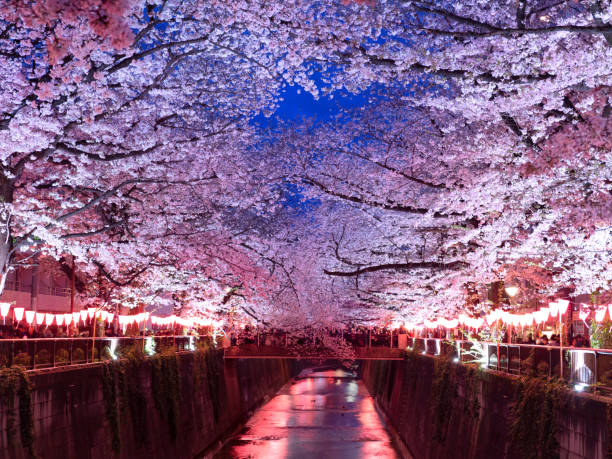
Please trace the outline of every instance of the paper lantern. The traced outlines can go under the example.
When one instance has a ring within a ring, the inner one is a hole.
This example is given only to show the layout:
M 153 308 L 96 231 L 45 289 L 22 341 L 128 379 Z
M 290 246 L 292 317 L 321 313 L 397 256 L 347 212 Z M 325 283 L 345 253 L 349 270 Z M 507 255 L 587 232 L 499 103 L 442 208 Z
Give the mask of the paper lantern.
M 72 323 L 73 321 L 75 325 L 77 325 L 79 321 L 81 316 L 79 312 L 73 312 L 72 315 Z
M 45 322 L 46 326 L 50 326 L 53 323 L 54 319 L 54 315 L 50 313 L 46 313 L 48 314 L 45 314 Z
M 84 323 L 86 320 L 88 315 L 88 311 L 85 309 L 81 309 L 79 313 L 80 313 L 80 318 Z
M 45 319 L 45 314 L 43 313 L 36 313 L 36 324 L 39 325 L 43 324 L 43 323 Z
M 65 318 L 64 314 L 56 314 L 55 317 L 56 322 L 58 326 L 62 326 L 64 323 L 64 318 Z
M 93 319 L 95 315 L 96 309 L 95 307 L 91 308 L 88 308 L 87 310 L 87 314 L 89 318 L 89 319 Z
M 532 325 L 533 321 L 534 321 L 534 317 L 532 313 L 525 313 L 527 314 L 523 314 L 521 325 L 524 327 Z
M 15 320 L 19 322 L 23 319 L 25 308 L 21 308 L 23 307 L 19 308 L 15 308 L 13 309 L 14 315 Z
M 100 313 L 100 317 L 102 321 L 106 321 L 108 317 L 108 312 L 106 311 L 101 311 Z
M 11 305 L 11 303 L 0 303 L 0 315 L 4 318 L 8 315 Z
M 107 318 L 108 322 L 111 323 L 113 322 L 114 317 L 114 313 L 110 313 L 109 311 Z
M 579 317 L 582 321 L 586 321 L 590 315 L 591 312 L 586 305 L 583 304 L 579 312 Z
M 64 321 L 66 326 L 70 325 L 72 318 L 72 314 L 70 313 L 65 313 L 64 316 Z
M 557 300 L 557 304 L 559 305 L 559 314 L 562 315 L 566 313 L 570 302 L 569 300 L 559 299 L 561 300 Z
M 559 309 L 559 304 L 556 302 L 550 302 L 549 305 L 550 316 L 552 317 L 556 317 L 558 315 Z
M 25 313 L 26 322 L 30 325 L 33 323 L 35 315 L 35 311 L 30 310 L 26 310 Z

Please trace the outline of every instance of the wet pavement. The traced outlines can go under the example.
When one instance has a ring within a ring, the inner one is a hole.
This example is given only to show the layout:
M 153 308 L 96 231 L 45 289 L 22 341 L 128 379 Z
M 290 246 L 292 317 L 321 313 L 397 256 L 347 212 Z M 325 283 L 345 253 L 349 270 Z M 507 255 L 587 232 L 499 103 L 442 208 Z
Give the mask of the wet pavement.
M 382 419 L 375 408 L 373 400 L 362 382 L 343 370 L 329 370 L 314 373 L 290 383 L 283 387 L 274 398 L 260 408 L 237 435 L 232 439 L 214 457 L 218 459 L 235 458 L 314 458 L 318 459 L 337 458 L 398 458 Z

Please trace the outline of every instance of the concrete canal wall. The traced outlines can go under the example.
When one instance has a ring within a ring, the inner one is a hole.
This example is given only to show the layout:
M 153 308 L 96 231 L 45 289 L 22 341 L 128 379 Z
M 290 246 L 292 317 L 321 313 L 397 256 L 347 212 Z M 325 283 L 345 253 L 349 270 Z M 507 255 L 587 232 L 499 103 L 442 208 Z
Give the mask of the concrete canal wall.
M 249 413 L 290 379 L 294 373 L 292 361 L 277 359 L 224 360 L 218 351 L 199 352 L 159 356 L 144 361 L 132 360 L 117 361 L 108 364 L 29 374 L 31 389 L 26 388 L 20 373 L 5 373 L 0 384 L 0 458 L 23 459 L 34 457 L 50 459 L 169 458 L 191 458 L 216 444 L 248 417 Z
M 600 459 L 612 457 L 610 419 L 612 408 L 609 399 L 567 390 L 538 378 L 521 379 L 495 372 L 484 372 L 473 366 L 459 365 L 447 359 L 433 357 L 410 352 L 404 361 L 364 361 L 361 368 L 363 380 L 414 459 L 449 458 L 577 458 Z

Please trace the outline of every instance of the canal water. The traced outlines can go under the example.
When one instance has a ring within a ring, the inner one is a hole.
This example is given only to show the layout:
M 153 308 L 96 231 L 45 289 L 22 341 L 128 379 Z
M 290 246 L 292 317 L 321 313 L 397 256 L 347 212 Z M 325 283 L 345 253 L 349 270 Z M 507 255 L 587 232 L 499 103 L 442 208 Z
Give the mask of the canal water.
M 369 458 L 395 458 L 399 457 L 392 444 L 390 437 L 369 393 L 361 381 L 352 374 L 342 370 L 327 370 L 303 374 L 283 387 L 276 396 L 259 409 L 239 432 L 214 457 L 218 459 L 241 458 L 263 458 L 267 459 L 286 458 L 344 459 Z

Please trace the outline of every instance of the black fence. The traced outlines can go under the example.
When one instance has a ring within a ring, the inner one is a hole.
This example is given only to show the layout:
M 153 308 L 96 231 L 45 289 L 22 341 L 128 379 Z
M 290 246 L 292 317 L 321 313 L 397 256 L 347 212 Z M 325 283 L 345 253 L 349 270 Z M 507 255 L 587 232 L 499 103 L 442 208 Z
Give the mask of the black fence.
M 456 340 L 452 341 L 434 338 L 408 338 L 408 347 L 423 354 L 434 355 L 447 355 L 459 362 L 479 364 L 483 368 L 519 375 L 526 374 L 534 374 L 552 377 L 559 377 L 580 389 L 589 386 L 605 386 L 612 387 L 612 350 L 608 349 L 578 348 L 522 344 L 511 344 Z
M 203 343 L 212 344 L 211 338 L 206 336 L 201 337 L 191 336 L 147 336 L 143 337 L 112 337 L 90 338 L 53 338 L 0 340 L 0 367 L 19 365 L 29 369 L 38 369 L 83 364 L 126 357 L 133 352 L 143 352 L 148 355 L 168 349 L 179 351 L 194 351 L 198 345 Z

